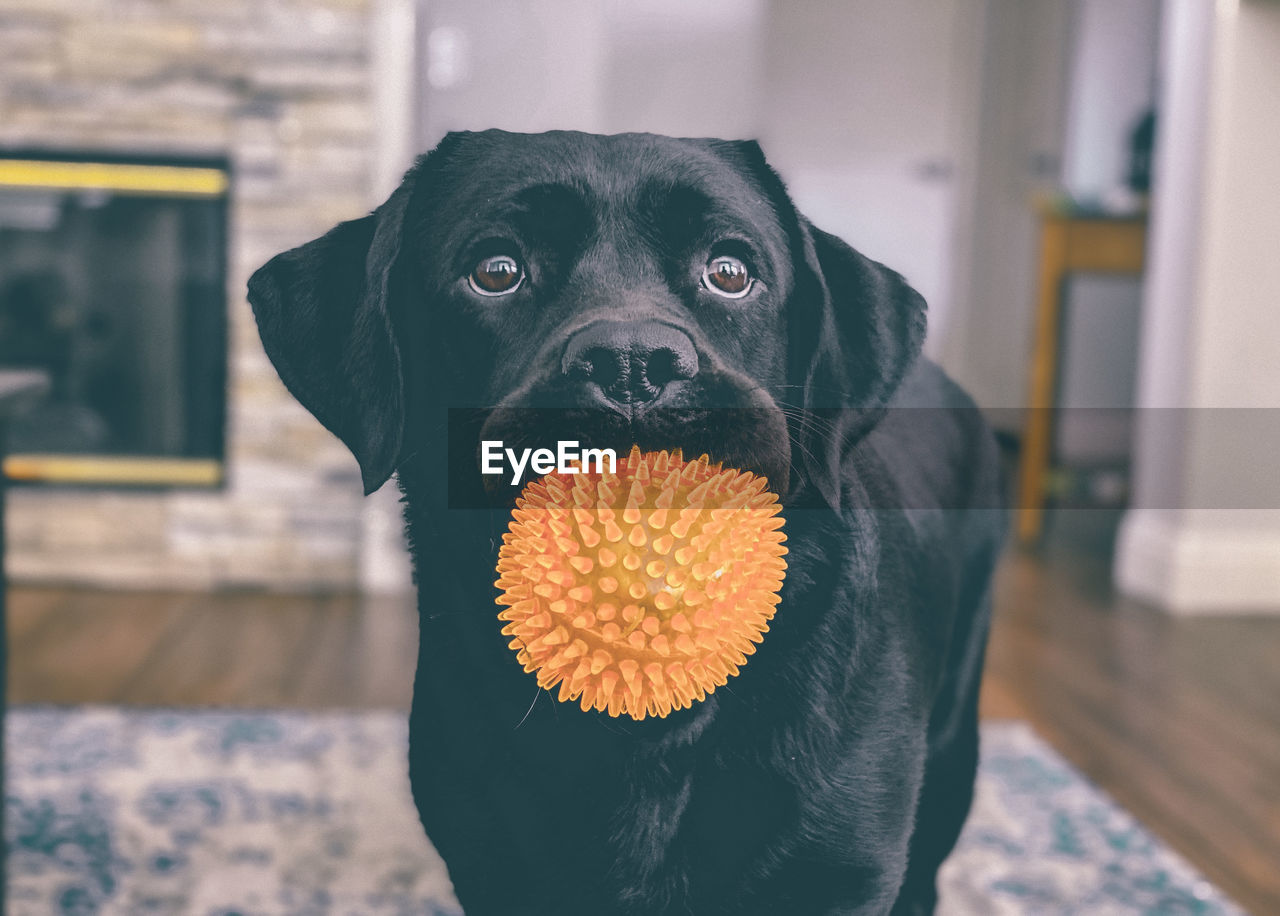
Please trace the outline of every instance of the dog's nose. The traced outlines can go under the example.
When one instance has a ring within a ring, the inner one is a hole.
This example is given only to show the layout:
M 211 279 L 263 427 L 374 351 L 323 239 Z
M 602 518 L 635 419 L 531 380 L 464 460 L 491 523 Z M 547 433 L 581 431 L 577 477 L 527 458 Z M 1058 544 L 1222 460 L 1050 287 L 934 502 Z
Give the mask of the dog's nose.
M 672 382 L 693 379 L 698 373 L 699 364 L 697 352 L 689 336 L 675 327 L 658 322 L 603 321 L 594 323 L 576 334 L 569 340 L 563 356 L 562 369 L 565 376 L 583 384 L 597 387 L 604 398 L 618 405 L 642 405 L 655 401 Z

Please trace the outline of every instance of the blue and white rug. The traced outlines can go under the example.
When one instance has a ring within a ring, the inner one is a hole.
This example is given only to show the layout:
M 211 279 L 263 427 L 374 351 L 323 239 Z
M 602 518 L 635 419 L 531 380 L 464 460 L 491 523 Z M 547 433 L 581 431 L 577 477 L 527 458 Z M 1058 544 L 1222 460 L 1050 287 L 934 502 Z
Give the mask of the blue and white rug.
M 421 833 L 407 783 L 406 722 L 399 715 L 90 710 L 12 709 L 8 717 L 7 823 L 10 914 L 198 914 L 202 916 L 321 916 L 459 914 L 444 866 Z M 959 847 L 943 870 L 942 914 L 1239 914 L 1239 910 L 1019 723 L 986 724 L 977 803 Z

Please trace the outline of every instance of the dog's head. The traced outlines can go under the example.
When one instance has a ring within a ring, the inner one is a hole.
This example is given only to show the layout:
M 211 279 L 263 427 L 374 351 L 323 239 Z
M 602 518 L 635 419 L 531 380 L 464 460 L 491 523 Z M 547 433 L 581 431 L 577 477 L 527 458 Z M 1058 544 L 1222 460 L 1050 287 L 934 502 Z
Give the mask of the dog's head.
M 595 447 L 679 448 L 764 473 L 781 493 L 807 487 L 838 506 L 840 450 L 868 428 L 919 352 L 924 332 L 924 303 L 901 277 L 813 226 L 798 213 L 756 144 L 640 135 L 599 136 L 560 132 L 528 136 L 494 131 L 451 135 L 413 166 L 402 184 L 378 210 L 273 259 L 252 276 L 248 290 L 266 349 L 290 391 L 354 452 L 369 492 L 391 476 L 411 442 L 429 442 L 423 419 L 438 406 L 491 408 L 482 436 L 535 447 L 566 436 Z

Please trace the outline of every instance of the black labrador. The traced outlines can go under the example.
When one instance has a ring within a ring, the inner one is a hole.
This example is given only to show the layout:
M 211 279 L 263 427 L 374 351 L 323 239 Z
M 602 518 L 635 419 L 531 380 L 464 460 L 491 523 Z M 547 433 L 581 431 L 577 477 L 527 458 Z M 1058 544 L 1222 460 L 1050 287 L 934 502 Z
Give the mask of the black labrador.
M 756 143 L 643 136 L 485 132 L 448 135 L 377 211 L 274 258 L 250 279 L 249 294 L 267 352 L 290 391 L 353 451 L 369 492 L 397 473 L 403 494 L 419 592 L 421 642 L 410 727 L 410 777 L 421 818 L 468 914 L 792 914 L 931 912 L 936 872 L 956 841 L 971 802 L 977 754 L 977 697 L 989 616 L 989 581 L 1003 531 L 995 443 L 971 401 L 921 353 L 926 304 L 901 278 L 800 216 Z M 765 474 L 785 505 L 790 565 L 772 630 L 742 673 L 694 707 L 636 723 L 558 703 L 521 670 L 496 619 L 494 564 L 506 513 L 476 468 L 477 437 L 538 444 L 561 434 L 596 445 L 680 448 Z

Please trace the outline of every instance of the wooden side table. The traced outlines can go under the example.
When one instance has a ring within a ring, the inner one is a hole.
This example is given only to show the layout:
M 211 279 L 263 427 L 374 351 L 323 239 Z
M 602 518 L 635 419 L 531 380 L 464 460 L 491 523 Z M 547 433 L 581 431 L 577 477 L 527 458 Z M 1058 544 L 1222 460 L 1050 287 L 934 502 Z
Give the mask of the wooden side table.
M 1079 212 L 1046 206 L 1040 209 L 1040 257 L 1033 351 L 1031 361 L 1029 407 L 1021 451 L 1016 529 L 1019 541 L 1026 545 L 1036 542 L 1042 533 L 1047 479 L 1053 440 L 1062 326 L 1062 296 L 1067 275 L 1077 272 L 1114 273 L 1142 273 L 1145 264 L 1146 214 L 1120 217 Z
M 4 913 L 6 896 L 5 863 L 7 856 L 7 843 L 4 832 L 4 731 L 7 696 L 7 618 L 5 610 L 4 539 L 4 498 L 6 481 L 0 471 L 0 852 L 0 914 Z M 48 378 L 44 373 L 33 371 L 0 371 L 0 468 L 5 454 L 7 423 L 8 419 L 48 390 Z

